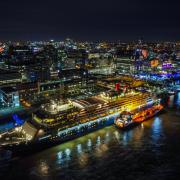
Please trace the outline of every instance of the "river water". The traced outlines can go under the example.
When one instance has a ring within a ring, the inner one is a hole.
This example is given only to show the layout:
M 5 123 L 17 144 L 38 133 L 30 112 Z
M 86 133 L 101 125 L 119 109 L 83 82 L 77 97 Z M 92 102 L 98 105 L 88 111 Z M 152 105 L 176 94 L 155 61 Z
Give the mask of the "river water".
M 168 100 L 168 106 L 165 112 L 155 117 L 128 131 L 123 131 L 118 129 L 113 126 L 105 128 L 82 137 L 74 140 L 51 148 L 44 151 L 22 159 L 15 161 L 9 166 L 4 179 L 38 179 L 79 180 L 89 179 L 87 180 L 106 179 L 110 180 L 117 179 L 126 179 L 141 180 L 154 179 L 152 180 L 180 179 L 180 92 L 179 94 L 170 96 Z

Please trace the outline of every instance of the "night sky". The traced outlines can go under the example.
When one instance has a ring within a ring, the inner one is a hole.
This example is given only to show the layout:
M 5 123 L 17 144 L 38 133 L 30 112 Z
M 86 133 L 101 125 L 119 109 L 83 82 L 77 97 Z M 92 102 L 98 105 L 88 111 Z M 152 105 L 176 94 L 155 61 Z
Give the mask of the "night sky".
M 1 0 L 0 5 L 1 18 L 0 19 L 0 40 L 50 40 L 48 39 L 62 40 L 68 37 L 77 40 L 86 40 L 90 41 L 101 40 L 121 40 L 123 41 L 136 40 L 142 36 L 145 40 L 180 40 L 180 0 L 101 0 L 24 0 Z

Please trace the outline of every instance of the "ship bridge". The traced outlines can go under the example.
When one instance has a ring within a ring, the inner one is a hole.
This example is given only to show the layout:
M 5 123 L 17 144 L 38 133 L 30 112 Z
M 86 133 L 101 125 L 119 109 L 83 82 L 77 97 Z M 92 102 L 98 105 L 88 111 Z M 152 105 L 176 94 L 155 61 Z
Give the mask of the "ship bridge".
M 51 100 L 51 102 L 43 105 L 41 107 L 42 110 L 50 114 L 57 114 L 61 112 L 65 111 L 72 108 L 72 104 L 70 102 L 66 101 L 58 100 L 59 101 Z

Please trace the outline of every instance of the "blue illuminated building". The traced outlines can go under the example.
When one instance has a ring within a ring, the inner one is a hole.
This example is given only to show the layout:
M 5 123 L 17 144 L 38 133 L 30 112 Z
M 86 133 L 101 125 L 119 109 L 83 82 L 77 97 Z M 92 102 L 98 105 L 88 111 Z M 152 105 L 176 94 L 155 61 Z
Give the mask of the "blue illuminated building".
M 20 126 L 24 124 L 24 120 L 21 119 L 17 116 L 19 115 L 14 114 L 12 117 L 15 123 L 15 126 Z

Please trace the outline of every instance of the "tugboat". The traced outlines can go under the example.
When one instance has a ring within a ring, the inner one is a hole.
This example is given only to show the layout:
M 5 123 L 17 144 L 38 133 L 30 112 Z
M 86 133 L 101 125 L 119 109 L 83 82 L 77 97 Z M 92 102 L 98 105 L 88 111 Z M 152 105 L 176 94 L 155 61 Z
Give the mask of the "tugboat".
M 159 100 L 153 101 L 152 99 L 152 102 L 147 102 L 147 104 L 138 107 L 134 110 L 130 111 L 125 111 L 121 112 L 119 116 L 116 118 L 114 122 L 117 127 L 121 129 L 125 129 L 131 127 L 140 123 L 154 116 L 158 113 L 163 109 L 163 106 L 161 105 Z
M 136 125 L 137 123 L 134 122 L 132 116 L 133 118 L 133 114 L 131 112 L 127 111 L 123 111 L 119 116 L 119 117 L 116 118 L 114 122 L 117 127 L 124 129 L 126 129 Z

